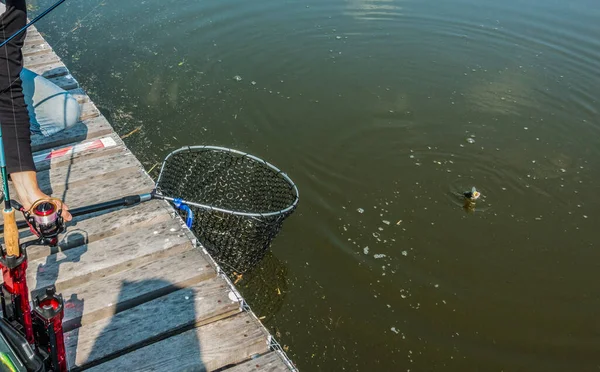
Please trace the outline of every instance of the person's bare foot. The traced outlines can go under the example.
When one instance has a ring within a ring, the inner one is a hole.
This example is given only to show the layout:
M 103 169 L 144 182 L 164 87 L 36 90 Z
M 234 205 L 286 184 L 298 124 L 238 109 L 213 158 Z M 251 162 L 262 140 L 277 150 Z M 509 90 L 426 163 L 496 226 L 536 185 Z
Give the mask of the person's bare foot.
M 19 172 L 11 173 L 11 178 L 17 192 L 19 201 L 27 211 L 37 200 L 43 199 L 47 199 L 50 197 L 42 192 L 39 188 L 35 171 L 26 171 L 24 172 Z M 72 217 L 66 204 L 63 204 L 62 218 L 66 221 L 71 221 Z

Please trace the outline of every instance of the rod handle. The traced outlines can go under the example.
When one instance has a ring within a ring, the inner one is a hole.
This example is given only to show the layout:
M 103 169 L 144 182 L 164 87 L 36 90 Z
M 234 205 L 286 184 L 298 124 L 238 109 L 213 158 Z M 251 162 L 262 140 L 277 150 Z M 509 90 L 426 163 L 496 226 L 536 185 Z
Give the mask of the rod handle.
M 6 250 L 7 255 L 9 256 L 20 257 L 19 238 L 19 233 L 16 221 L 15 211 L 14 207 L 8 210 L 4 209 L 3 211 L 4 225 L 4 239 Z

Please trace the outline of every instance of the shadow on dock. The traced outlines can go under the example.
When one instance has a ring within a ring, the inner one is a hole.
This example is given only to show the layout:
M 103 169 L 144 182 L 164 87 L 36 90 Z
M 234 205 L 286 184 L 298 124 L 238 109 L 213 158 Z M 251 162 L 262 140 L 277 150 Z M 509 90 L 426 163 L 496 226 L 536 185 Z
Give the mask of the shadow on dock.
M 196 332 L 185 332 L 196 327 L 197 316 L 194 305 L 196 301 L 196 296 L 193 289 L 179 287 L 160 279 L 137 282 L 124 281 L 121 286 L 116 314 L 110 320 L 95 339 L 94 344 L 87 358 L 89 362 L 77 367 L 90 368 L 127 354 L 127 358 L 117 363 L 119 370 L 133 370 L 137 368 L 169 371 L 168 358 L 166 354 L 163 361 L 155 357 L 153 363 L 149 364 L 145 357 L 150 352 L 132 353 L 132 352 L 166 339 L 173 336 L 177 335 L 178 353 L 184 354 L 187 362 L 193 364 L 193 371 L 207 371 L 202 359 L 201 346 Z M 167 313 L 169 306 L 163 307 L 161 297 L 156 301 L 146 303 L 140 306 L 134 307 L 128 301 L 132 289 L 139 288 L 140 285 L 164 288 L 171 292 L 177 292 L 177 296 L 187 306 L 179 306 L 179 311 Z M 146 336 L 140 338 L 144 340 L 125 347 L 119 347 L 120 341 L 124 338 L 123 333 L 140 332 Z M 166 325 L 158 327 L 154 324 L 148 324 L 148 322 L 155 322 L 160 317 L 160 322 L 185 325 L 179 327 Z M 155 313 L 147 318 L 143 313 Z M 162 330 L 155 334 L 149 329 Z M 116 346 L 112 353 L 111 350 L 110 343 Z M 156 352 L 160 354 L 162 350 L 158 349 L 155 344 Z M 128 310 L 126 315 L 122 310 Z M 111 368 L 117 366 L 112 363 Z M 133 311 L 138 313 L 132 316 Z M 169 329 L 166 333 L 163 329 Z
M 186 353 L 186 360 L 194 365 L 194 372 L 207 370 L 202 361 L 200 344 L 196 332 L 184 332 L 196 327 L 197 317 L 195 308 L 196 294 L 192 288 L 179 286 L 161 279 L 137 281 L 122 281 L 113 316 L 109 319 L 103 319 L 83 325 L 85 334 L 81 334 L 82 320 L 85 316 L 85 298 L 80 298 L 78 293 L 72 293 L 65 299 L 65 311 L 69 313 L 69 320 L 63 324 L 65 333 L 65 345 L 68 351 L 68 363 L 71 371 L 76 371 L 96 366 L 178 334 L 178 345 L 182 346 L 180 353 Z M 69 262 L 78 262 L 87 251 L 87 237 L 80 230 L 65 236 L 60 245 L 73 247 L 62 250 L 60 254 L 52 254 L 46 257 L 46 262 L 37 267 L 36 292 L 57 282 L 62 264 Z M 119 370 L 133 370 L 144 364 L 144 360 L 136 360 L 135 356 L 130 353 L 125 365 L 120 366 Z M 177 311 L 168 312 L 174 308 L 164 304 L 168 295 L 176 292 L 177 299 Z M 59 283 L 57 292 L 72 292 L 72 285 L 62 291 Z M 85 356 L 78 358 L 77 353 L 81 348 Z M 167 364 L 158 370 L 169 370 Z M 157 326 L 158 320 L 164 324 Z M 148 291 L 154 287 L 156 291 Z M 139 333 L 140 337 L 132 336 Z M 72 246 L 84 242 L 79 246 Z

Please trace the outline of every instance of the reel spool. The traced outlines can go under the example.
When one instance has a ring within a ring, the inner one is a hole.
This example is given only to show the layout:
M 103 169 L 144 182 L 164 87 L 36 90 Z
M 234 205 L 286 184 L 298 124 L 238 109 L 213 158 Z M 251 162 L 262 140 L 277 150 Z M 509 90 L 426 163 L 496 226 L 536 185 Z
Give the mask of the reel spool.
M 64 221 L 62 217 L 63 204 L 61 200 L 53 198 L 49 199 L 42 199 L 35 202 L 28 211 L 23 211 L 23 213 L 32 233 L 42 240 L 46 240 L 52 245 L 56 245 L 58 239 L 58 235 L 64 231 Z

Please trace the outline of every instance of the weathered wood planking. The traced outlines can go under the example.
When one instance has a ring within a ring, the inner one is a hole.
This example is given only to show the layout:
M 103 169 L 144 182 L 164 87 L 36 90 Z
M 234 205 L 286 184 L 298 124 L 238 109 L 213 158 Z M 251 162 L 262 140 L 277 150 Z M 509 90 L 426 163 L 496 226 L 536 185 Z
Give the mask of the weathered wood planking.
M 54 196 L 63 199 L 66 204 L 71 208 L 81 207 L 120 198 L 124 196 L 149 192 L 153 189 L 154 184 L 146 175 L 139 173 L 135 173 L 124 177 L 120 176 L 98 180 L 94 183 L 92 188 L 85 185 L 75 188 L 66 190 L 62 188 L 58 187 L 51 189 L 43 189 L 42 191 L 48 192 Z
M 85 150 L 85 151 L 44 160 L 36 160 L 35 165 L 38 172 L 52 168 L 71 165 L 80 162 L 95 158 L 111 155 L 121 154 L 125 155 L 131 152 L 124 146 L 124 145 L 118 136 L 114 133 L 109 135 L 103 136 L 100 138 L 110 138 L 115 141 L 116 145 L 111 147 L 107 147 L 96 149 Z M 34 153 L 34 158 L 35 160 L 37 155 L 46 154 L 51 151 L 59 151 L 69 146 L 84 145 L 95 141 L 99 139 L 93 139 L 84 141 L 66 144 L 49 149 L 42 150 Z
M 236 316 L 193 329 L 137 350 L 88 370 L 92 372 L 125 371 L 210 371 L 229 365 L 234 365 L 247 360 L 254 355 L 265 353 L 267 349 L 265 334 L 256 325 L 248 314 L 241 313 Z
M 26 32 L 26 42 L 28 42 L 30 38 L 42 37 L 42 36 L 35 26 L 31 26 Z
M 22 49 L 23 57 L 49 53 L 53 53 L 52 48 L 47 44 L 43 38 L 31 38 L 27 42 Z
M 139 170 L 139 163 L 135 156 L 130 153 L 124 153 L 99 157 L 89 158 L 84 161 L 75 162 L 67 166 L 55 167 L 37 172 L 37 177 L 40 188 L 45 189 L 61 185 L 65 185 L 70 189 L 74 188 L 80 184 L 85 183 L 89 184 L 98 178 L 109 178 L 114 176 L 130 174 Z
M 114 211 L 98 212 L 94 214 L 90 215 L 75 217 L 71 222 L 67 223 L 67 232 L 61 236 L 57 247 L 41 246 L 32 246 L 28 248 L 28 256 L 30 260 L 42 258 L 62 251 L 98 241 L 106 238 L 131 231 L 142 227 L 151 226 L 167 220 L 172 219 L 163 201 L 153 200 L 139 205 Z M 35 240 L 29 229 L 22 232 L 23 241 Z
M 61 252 L 42 258 L 30 261 L 27 278 L 30 289 L 36 289 L 55 284 L 59 291 L 119 272 L 192 249 L 192 244 L 177 220 L 170 220 L 152 226 L 139 228 L 134 231 L 113 236 Z
M 38 151 L 71 143 L 96 138 L 113 133 L 113 129 L 103 116 L 91 117 L 69 128 L 50 137 L 45 137 L 41 135 L 32 135 L 32 147 L 33 151 Z
M 281 357 L 277 352 L 273 351 L 261 356 L 250 360 L 242 364 L 229 368 L 228 368 L 223 371 L 230 372 L 251 372 L 255 371 L 268 372 L 276 372 L 289 371 L 288 366 L 284 362 Z
M 117 314 L 109 319 L 105 319 L 83 326 L 79 330 L 68 332 L 65 336 L 65 346 L 67 350 L 67 356 L 69 368 L 81 367 L 124 351 L 137 348 L 188 328 L 209 323 L 240 312 L 239 302 L 230 300 L 228 295 L 230 290 L 227 284 L 219 278 L 214 278 L 171 293 Z M 123 332 L 127 329 L 135 329 L 135 332 Z
M 198 283 L 202 281 L 216 277 L 216 273 L 199 251 L 193 249 L 161 260 L 153 262 L 75 287 L 67 289 L 62 293 L 66 300 L 65 313 L 63 321 L 63 326 L 66 332 L 83 325 L 87 325 L 102 319 L 108 318 L 113 315 L 172 292 Z M 82 308 L 73 307 L 77 301 L 83 302 Z
M 38 67 L 45 65 L 57 63 L 62 63 L 59 57 L 54 53 L 45 53 L 43 54 L 36 54 L 23 57 L 23 63 L 25 67 L 33 70 L 33 68 Z

